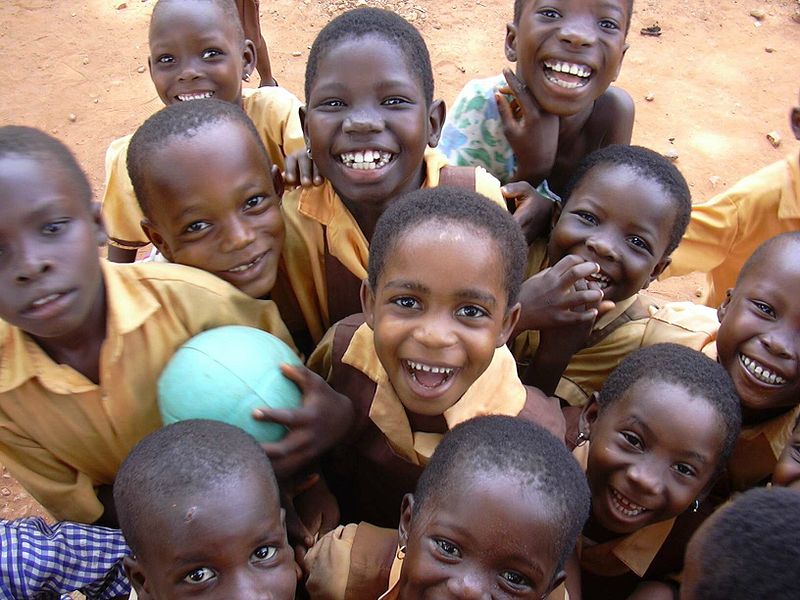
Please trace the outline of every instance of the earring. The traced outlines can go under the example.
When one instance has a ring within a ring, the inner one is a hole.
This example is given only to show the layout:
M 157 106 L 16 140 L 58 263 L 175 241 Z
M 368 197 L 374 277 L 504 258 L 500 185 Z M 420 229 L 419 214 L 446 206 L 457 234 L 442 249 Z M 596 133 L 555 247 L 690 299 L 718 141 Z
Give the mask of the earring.
M 696 499 L 693 503 L 691 508 L 691 512 L 696 513 L 698 512 L 700 503 L 699 500 Z
M 250 80 L 250 74 L 245 72 L 242 77 L 242 80 L 246 82 L 249 82 Z
M 406 548 L 407 548 L 405 544 L 401 544 L 398 548 L 396 552 L 396 558 L 399 560 L 403 560 L 405 556 L 406 552 Z
M 583 431 L 580 431 L 575 441 L 576 445 L 577 446 L 581 446 L 588 442 L 589 440 L 589 435 Z

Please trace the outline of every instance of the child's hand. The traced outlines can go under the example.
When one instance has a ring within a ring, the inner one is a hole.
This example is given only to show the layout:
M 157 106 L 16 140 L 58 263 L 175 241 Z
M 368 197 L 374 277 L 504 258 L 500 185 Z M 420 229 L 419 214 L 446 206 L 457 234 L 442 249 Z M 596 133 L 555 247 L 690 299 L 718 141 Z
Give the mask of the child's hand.
M 305 149 L 285 156 L 285 171 L 283 175 L 284 184 L 288 187 L 296 187 L 300 186 L 305 188 L 322 185 L 324 179 L 319 173 L 315 164 Z
M 516 76 L 512 71 L 506 68 L 503 72 L 507 85 L 496 92 L 495 97 L 506 137 L 517 159 L 517 168 L 512 179 L 528 181 L 535 186 L 548 177 L 554 165 L 557 153 L 559 132 L 559 117 L 542 110 L 531 92 Z M 507 99 L 506 94 L 512 96 L 512 100 Z
M 274 470 L 279 477 L 288 476 L 309 465 L 343 438 L 352 426 L 354 419 L 354 412 L 351 401 L 345 396 L 336 392 L 319 376 L 304 366 L 296 366 L 284 364 L 280 368 L 284 375 L 298 385 L 303 395 L 303 406 L 298 409 L 271 409 L 267 407 L 256 409 L 252 414 L 256 420 L 276 422 L 290 430 L 284 439 L 276 443 L 262 444 L 271 460 Z
M 517 209 L 513 213 L 515 221 L 520 225 L 529 246 L 538 238 L 544 237 L 550 226 L 555 204 L 540 194 L 526 181 L 520 181 L 507 184 L 501 188 L 501 192 L 506 200 L 513 200 Z
M 300 565 L 306 552 L 314 543 L 315 539 L 313 534 L 306 526 L 302 520 L 295 506 L 295 497 L 312 488 L 320 481 L 320 475 L 316 473 L 301 475 L 279 479 L 279 486 L 281 505 L 285 512 L 285 522 L 289 544 L 294 550 L 296 562 Z
M 586 261 L 575 255 L 567 255 L 553 266 L 542 271 L 524 282 L 520 291 L 519 300 L 522 306 L 521 316 L 515 329 L 515 334 L 528 330 L 543 330 L 562 327 L 577 323 L 594 322 L 599 309 L 604 312 L 613 307 L 613 303 L 603 300 L 603 292 L 595 285 L 586 285 L 586 277 L 598 272 L 600 267 L 594 262 Z M 597 308 L 581 308 L 589 306 Z

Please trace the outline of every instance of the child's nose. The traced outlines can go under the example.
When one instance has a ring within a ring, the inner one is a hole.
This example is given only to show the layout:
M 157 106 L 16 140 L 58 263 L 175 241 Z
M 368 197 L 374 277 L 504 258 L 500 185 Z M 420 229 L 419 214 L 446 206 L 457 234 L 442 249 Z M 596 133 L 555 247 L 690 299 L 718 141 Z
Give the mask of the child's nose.
M 201 72 L 197 65 L 195 61 L 191 60 L 186 60 L 182 63 L 179 76 L 179 80 L 183 81 L 196 79 L 201 77 Z
M 15 278 L 17 283 L 22 284 L 35 281 L 42 275 L 48 272 L 52 266 L 49 260 L 41 256 L 36 251 L 22 249 L 19 256 Z
M 762 343 L 772 355 L 787 359 L 792 359 L 795 355 L 794 345 L 796 344 L 796 337 L 794 333 L 783 328 L 776 327 L 766 332 L 762 337 Z
M 612 261 L 616 261 L 620 258 L 614 242 L 609 234 L 601 232 L 597 232 L 588 238 L 586 242 L 587 248 L 593 252 L 598 257 Z
M 239 250 L 246 247 L 254 241 L 256 237 L 255 231 L 245 223 L 238 219 L 233 219 L 225 226 L 224 241 L 221 248 L 222 252 L 230 252 Z
M 365 133 L 382 131 L 384 127 L 384 120 L 376 111 L 368 108 L 356 108 L 344 119 L 343 126 L 344 133 Z
M 488 600 L 491 599 L 491 583 L 483 580 L 480 573 L 473 569 L 468 569 L 461 573 L 460 576 L 452 577 L 448 580 L 448 586 L 449 590 L 454 597 L 461 599 Z
M 596 22 L 592 16 L 574 16 L 576 17 L 564 19 L 560 31 L 560 39 L 566 43 L 576 47 L 590 46 L 596 42 L 597 38 Z
M 449 320 L 446 316 L 430 314 L 423 316 L 414 331 L 414 339 L 421 344 L 430 348 L 445 348 L 454 345 L 456 341 L 456 337 L 449 325 Z
M 628 477 L 632 484 L 641 491 L 648 495 L 655 496 L 660 495 L 663 491 L 664 487 L 662 470 L 653 461 L 647 460 L 642 460 L 631 466 L 628 470 Z

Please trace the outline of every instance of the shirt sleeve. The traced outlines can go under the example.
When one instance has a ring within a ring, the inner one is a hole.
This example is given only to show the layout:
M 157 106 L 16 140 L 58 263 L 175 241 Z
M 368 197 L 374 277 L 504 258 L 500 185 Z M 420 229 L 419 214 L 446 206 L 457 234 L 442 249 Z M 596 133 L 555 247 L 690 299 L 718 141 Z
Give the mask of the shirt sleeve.
M 134 192 L 132 184 L 127 172 L 127 152 L 129 143 L 132 136 L 125 136 L 112 142 L 106 152 L 105 163 L 106 178 L 104 196 L 102 202 L 102 214 L 110 244 L 125 249 L 135 249 L 147 245 L 149 241 L 140 225 L 143 216 Z
M 90 600 L 105 600 L 129 595 L 130 587 L 122 566 L 122 559 L 131 553 L 120 530 L 63 522 L 50 526 L 41 518 L 35 517 L 11 521 L 0 521 L 0 567 L 0 598 L 25 599 L 60 598 L 62 594 L 79 591 Z

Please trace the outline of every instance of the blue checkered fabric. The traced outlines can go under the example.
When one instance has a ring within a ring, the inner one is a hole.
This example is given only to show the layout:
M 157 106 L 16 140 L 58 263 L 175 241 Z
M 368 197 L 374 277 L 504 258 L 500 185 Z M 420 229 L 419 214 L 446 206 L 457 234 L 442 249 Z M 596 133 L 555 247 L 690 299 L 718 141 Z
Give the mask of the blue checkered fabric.
M 79 591 L 89 599 L 109 599 L 127 596 L 131 589 L 122 567 L 122 558 L 131 553 L 120 531 L 115 529 L 65 522 L 48 525 L 42 518 L 32 517 L 11 521 L 0 520 L 0 600 L 20 600 L 25 599 L 48 600 L 66 598 L 68 592 Z

